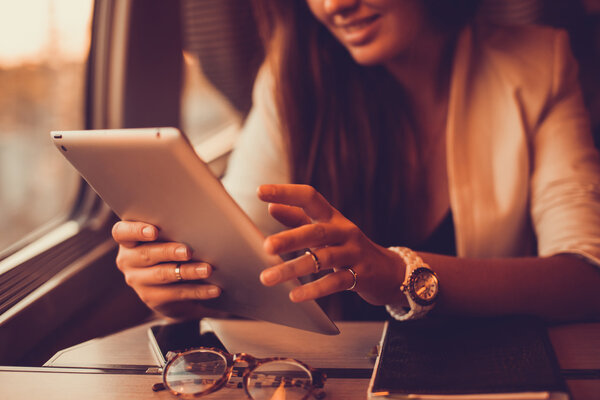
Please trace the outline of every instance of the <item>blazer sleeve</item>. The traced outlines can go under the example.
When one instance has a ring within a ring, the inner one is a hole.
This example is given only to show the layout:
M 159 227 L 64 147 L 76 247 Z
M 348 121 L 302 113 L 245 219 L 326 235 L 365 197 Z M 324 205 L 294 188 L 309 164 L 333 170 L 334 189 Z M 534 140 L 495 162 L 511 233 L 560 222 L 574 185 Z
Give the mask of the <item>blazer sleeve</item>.
M 263 65 L 257 76 L 253 91 L 253 105 L 229 159 L 225 175 L 222 181 L 225 187 L 230 194 L 265 235 L 274 233 L 285 228 L 268 214 L 267 204 L 258 199 L 256 192 L 259 185 L 270 183 L 290 183 L 290 177 L 288 159 L 278 123 L 273 95 L 273 80 L 268 69 Z
M 595 265 L 600 266 L 600 159 L 592 141 L 588 114 L 583 102 L 577 76 L 577 65 L 570 50 L 567 33 L 558 30 L 555 36 L 551 92 L 544 112 L 533 137 L 533 157 L 531 189 L 531 215 L 538 242 L 538 252 L 540 256 L 549 256 L 561 253 L 570 253 L 580 255 Z

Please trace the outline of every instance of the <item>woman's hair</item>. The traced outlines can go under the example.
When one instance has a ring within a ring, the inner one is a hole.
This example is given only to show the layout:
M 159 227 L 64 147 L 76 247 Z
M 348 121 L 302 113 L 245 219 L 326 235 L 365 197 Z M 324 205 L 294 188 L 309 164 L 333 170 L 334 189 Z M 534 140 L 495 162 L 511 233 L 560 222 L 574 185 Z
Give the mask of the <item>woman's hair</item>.
M 311 13 L 305 0 L 255 0 L 256 13 L 267 56 L 267 60 L 275 80 L 275 101 L 281 128 L 287 140 L 293 182 L 314 185 L 331 203 L 381 245 L 397 243 L 399 230 L 402 225 L 400 209 L 402 205 L 403 174 L 407 170 L 401 148 L 412 123 L 402 89 L 383 67 L 364 67 L 355 63 L 349 53 Z M 472 17 L 475 0 L 422 0 L 432 22 L 442 30 L 457 31 Z

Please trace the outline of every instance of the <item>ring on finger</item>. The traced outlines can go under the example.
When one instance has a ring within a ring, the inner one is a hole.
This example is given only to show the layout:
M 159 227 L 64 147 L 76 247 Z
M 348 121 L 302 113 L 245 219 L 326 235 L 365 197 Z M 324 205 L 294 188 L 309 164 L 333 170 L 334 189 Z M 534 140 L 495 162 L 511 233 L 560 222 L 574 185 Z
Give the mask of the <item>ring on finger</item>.
M 316 254 L 310 249 L 306 249 L 305 254 L 307 254 L 311 256 L 313 260 L 315 266 L 315 270 L 314 273 L 318 273 L 320 271 L 321 267 L 320 261 L 319 260 Z
M 181 274 L 181 263 L 177 263 L 175 267 L 175 276 L 177 281 L 179 281 L 183 280 L 183 278 Z
M 351 291 L 356 287 L 357 283 L 357 273 L 352 269 L 354 268 L 347 268 L 347 272 L 348 271 L 352 274 L 353 278 L 353 282 L 351 286 L 345 290 L 350 291 Z

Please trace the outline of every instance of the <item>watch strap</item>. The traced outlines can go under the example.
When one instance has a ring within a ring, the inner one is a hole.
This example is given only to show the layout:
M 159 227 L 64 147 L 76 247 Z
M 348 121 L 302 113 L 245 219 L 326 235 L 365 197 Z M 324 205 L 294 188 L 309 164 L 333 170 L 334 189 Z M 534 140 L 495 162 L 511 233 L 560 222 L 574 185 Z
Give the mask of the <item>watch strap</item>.
M 406 266 L 405 278 L 400 290 L 406 295 L 410 309 L 400 305 L 392 304 L 386 305 L 386 311 L 395 319 L 400 321 L 423 318 L 435 305 L 424 306 L 417 303 L 414 300 L 407 289 L 412 273 L 418 268 L 423 268 L 431 269 L 422 259 L 417 253 L 406 247 L 389 247 L 388 249 L 399 255 L 403 260 Z

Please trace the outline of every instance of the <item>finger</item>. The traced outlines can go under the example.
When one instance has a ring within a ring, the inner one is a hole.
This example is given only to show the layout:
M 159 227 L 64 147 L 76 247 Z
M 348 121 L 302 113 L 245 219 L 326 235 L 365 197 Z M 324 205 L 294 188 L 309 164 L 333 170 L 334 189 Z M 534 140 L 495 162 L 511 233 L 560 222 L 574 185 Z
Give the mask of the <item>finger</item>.
M 217 297 L 221 294 L 221 289 L 215 285 L 193 284 L 183 284 L 158 286 L 138 292 L 139 296 L 144 303 L 153 308 L 157 307 L 163 304 L 179 301 L 190 300 L 205 300 Z
M 127 283 L 131 286 L 136 285 L 161 285 L 178 282 L 206 279 L 212 274 L 212 268 L 208 263 L 201 262 L 199 263 L 169 263 L 156 265 L 148 268 L 137 268 L 128 272 L 126 278 Z M 177 265 L 179 265 L 179 270 L 180 280 L 176 272 Z
M 279 203 L 302 208 L 311 219 L 320 221 L 327 220 L 333 215 L 334 209 L 321 194 L 312 187 L 308 185 L 286 184 L 279 184 L 277 185 L 261 185 L 258 189 L 258 195 L 261 200 L 273 203 Z
M 347 246 L 331 246 L 314 250 L 313 251 L 317 256 L 321 265 L 321 269 L 326 269 L 343 268 L 349 265 L 356 265 L 360 254 L 360 248 L 353 246 L 345 245 Z
M 165 262 L 180 261 L 188 261 L 191 256 L 191 250 L 185 245 L 180 243 L 170 242 L 168 243 L 151 243 L 139 245 L 132 248 L 125 248 L 120 251 L 117 257 L 117 264 L 122 267 L 127 268 L 133 268 L 146 267 Z
M 268 208 L 270 215 L 286 226 L 292 228 L 311 223 L 311 220 L 301 208 L 293 206 L 289 206 L 281 204 L 274 203 L 270 203 Z
M 312 223 L 288 230 L 272 235 L 265 239 L 264 246 L 265 251 L 270 254 L 279 254 L 286 253 L 305 248 L 320 247 L 342 243 L 345 238 L 344 232 L 338 225 L 321 223 Z
M 157 239 L 158 235 L 158 229 L 153 225 L 141 222 L 129 221 L 119 221 L 113 225 L 112 231 L 112 235 L 115 241 L 124 246 L 129 247 L 134 246 L 137 242 L 144 241 L 153 241 Z
M 351 265 L 353 261 L 357 259 L 357 254 L 349 248 L 336 246 L 312 250 L 317 258 L 319 265 L 318 271 L 315 261 L 309 253 L 264 270 L 260 275 L 260 279 L 263 284 L 267 286 L 272 286 L 285 281 L 318 272 L 321 270 L 340 268 L 347 265 Z
M 338 292 L 343 291 L 351 287 L 354 281 L 354 276 L 349 270 L 341 270 L 340 271 L 329 274 L 316 281 L 303 285 L 292 290 L 289 296 L 291 301 L 295 302 L 299 302 L 308 300 L 312 300 Z M 358 284 L 355 288 L 355 291 L 358 287 Z
M 278 265 L 264 270 L 260 275 L 260 279 L 263 284 L 267 286 L 271 286 L 291 279 L 317 272 L 314 261 L 311 255 L 307 253 L 306 254 Z

